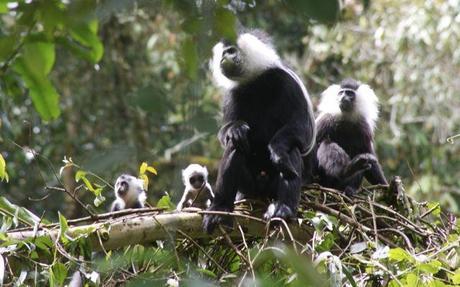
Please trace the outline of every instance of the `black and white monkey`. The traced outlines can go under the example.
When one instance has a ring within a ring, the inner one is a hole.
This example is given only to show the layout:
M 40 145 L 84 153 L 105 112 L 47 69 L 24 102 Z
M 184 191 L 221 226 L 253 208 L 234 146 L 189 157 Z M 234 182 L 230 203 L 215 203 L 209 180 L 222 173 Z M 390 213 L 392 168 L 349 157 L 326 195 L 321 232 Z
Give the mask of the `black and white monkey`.
M 114 193 L 116 197 L 115 201 L 111 204 L 111 211 L 116 211 L 131 208 L 143 208 L 147 197 L 144 188 L 144 182 L 143 180 L 127 174 L 121 174 L 117 179 L 115 183 Z
M 318 109 L 320 113 L 316 120 L 317 133 L 316 148 L 315 174 L 318 178 L 318 183 L 323 186 L 342 190 L 349 194 L 354 194 L 365 178 L 372 184 L 388 184 L 377 158 L 374 148 L 374 131 L 378 115 L 378 99 L 374 92 L 368 85 L 362 84 L 352 79 L 347 79 L 342 81 L 340 85 L 332 85 L 323 92 Z
M 223 125 L 217 135 L 225 151 L 220 163 L 215 189 L 215 198 L 209 210 L 214 211 L 233 211 L 235 197 L 237 192 L 247 197 L 268 198 L 274 200 L 265 213 L 265 218 L 279 217 L 287 219 L 295 215 L 299 200 L 302 181 L 303 165 L 302 156 L 308 154 L 314 146 L 315 128 L 312 106 L 306 89 L 297 75 L 283 64 L 267 36 L 258 31 L 240 34 L 234 43 L 223 41 L 214 46 L 211 67 L 215 82 L 224 90 L 223 113 Z M 231 226 L 231 219 L 208 213 L 204 218 L 203 227 L 210 234 L 220 222 Z
M 183 195 L 180 201 L 177 205 L 176 209 L 179 211 L 186 207 L 199 207 L 197 208 L 205 209 L 209 207 L 214 197 L 211 186 L 208 182 L 208 173 L 207 168 L 198 164 L 191 164 L 182 171 L 182 177 L 185 188 Z

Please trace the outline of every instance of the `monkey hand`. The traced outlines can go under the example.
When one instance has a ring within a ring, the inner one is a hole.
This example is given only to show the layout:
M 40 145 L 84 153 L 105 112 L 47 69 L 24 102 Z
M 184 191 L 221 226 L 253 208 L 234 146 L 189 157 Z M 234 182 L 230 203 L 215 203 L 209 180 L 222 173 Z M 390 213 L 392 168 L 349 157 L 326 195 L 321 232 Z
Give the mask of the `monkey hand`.
M 226 227 L 231 228 L 233 227 L 233 221 L 231 217 L 229 216 L 214 214 L 205 214 L 203 220 L 203 229 L 209 234 L 213 233 L 213 232 L 218 225 L 222 225 Z M 230 212 L 234 211 L 230 208 L 226 207 L 219 207 L 211 205 L 211 207 L 207 210 L 212 211 L 217 211 Z
M 240 151 L 245 153 L 249 153 L 250 148 L 248 139 L 247 135 L 250 129 L 247 123 L 243 121 L 236 121 L 227 128 L 226 134 L 224 138 L 224 145 L 227 147 L 231 146 Z
M 272 162 L 275 166 L 283 175 L 284 176 L 289 177 L 287 178 L 299 177 L 299 174 L 292 163 L 289 156 L 287 152 L 283 151 L 275 146 L 275 145 L 270 144 L 268 147 L 270 152 L 270 158 Z
M 365 154 L 360 154 L 354 157 L 351 162 L 348 166 L 345 171 L 345 176 L 350 176 L 354 175 L 358 173 L 364 172 L 370 169 L 371 169 L 374 164 L 377 164 L 377 158 L 373 155 L 369 153 L 363 153 Z
M 271 203 L 267 209 L 267 210 L 264 215 L 264 219 L 267 220 L 277 217 L 284 219 L 289 219 L 293 217 L 294 213 L 292 209 L 287 205 L 283 203 L 281 203 L 277 201 L 278 202 Z

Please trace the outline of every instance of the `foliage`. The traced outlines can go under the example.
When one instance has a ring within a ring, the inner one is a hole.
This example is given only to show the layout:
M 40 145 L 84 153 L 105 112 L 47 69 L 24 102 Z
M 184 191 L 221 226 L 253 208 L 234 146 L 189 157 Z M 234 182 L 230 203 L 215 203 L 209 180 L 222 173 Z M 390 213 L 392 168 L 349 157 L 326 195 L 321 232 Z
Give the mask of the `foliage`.
M 311 186 L 302 194 L 300 216 L 297 224 L 273 226 L 254 238 L 249 232 L 243 236 L 231 237 L 226 233 L 219 233 L 213 236 L 194 238 L 186 233 L 204 235 L 200 232 L 181 230 L 175 226 L 163 225 L 164 233 L 158 237 L 164 239 L 144 245 L 128 245 L 119 250 L 103 250 L 96 253 L 94 247 L 111 236 L 123 241 L 132 242 L 131 234 L 117 234 L 109 229 L 115 222 L 126 222 L 129 226 L 134 214 L 142 217 L 142 212 L 150 212 L 148 217 L 172 214 L 158 209 L 126 212 L 120 218 L 115 215 L 99 218 L 97 223 L 81 225 L 92 218 L 81 221 L 70 221 L 59 213 L 59 224 L 39 224 L 19 232 L 34 232 L 21 240 L 14 239 L 13 234 L 19 234 L 9 226 L 3 226 L 2 241 L 2 251 L 4 283 L 45 284 L 59 286 L 70 281 L 76 275 L 89 285 L 112 286 L 119 284 L 133 286 L 160 285 L 173 286 L 177 284 L 188 286 L 199 284 L 207 286 L 332 286 L 457 286 L 460 281 L 460 262 L 458 256 L 460 245 L 460 229 L 454 216 L 441 212 L 438 204 L 419 203 L 405 196 L 400 186 L 396 197 L 387 197 L 394 191 L 385 187 L 376 187 L 361 191 L 369 195 L 350 198 L 334 190 Z M 236 209 L 244 212 L 262 212 L 266 204 L 245 202 Z M 306 237 L 295 237 L 292 227 L 304 229 L 310 235 Z M 241 235 L 246 226 L 237 224 L 237 234 Z M 6 212 L 3 217 L 11 222 L 13 215 Z M 22 225 L 17 220 L 14 227 Z M 58 230 L 56 239 L 52 234 Z M 184 215 L 197 211 L 189 210 Z M 179 218 L 181 213 L 172 213 Z

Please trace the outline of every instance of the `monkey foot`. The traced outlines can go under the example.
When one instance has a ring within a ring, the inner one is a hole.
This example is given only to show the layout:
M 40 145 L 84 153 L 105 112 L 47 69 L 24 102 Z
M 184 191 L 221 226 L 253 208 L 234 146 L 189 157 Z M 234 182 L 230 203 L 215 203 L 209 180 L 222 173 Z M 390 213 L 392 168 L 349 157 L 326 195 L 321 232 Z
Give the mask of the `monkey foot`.
M 282 203 L 276 202 L 275 203 L 271 203 L 267 209 L 267 210 L 264 215 L 264 219 L 267 220 L 277 217 L 288 220 L 292 218 L 294 214 L 291 208 L 287 205 Z
M 213 233 L 213 232 L 218 225 L 222 225 L 225 227 L 232 228 L 233 226 L 233 219 L 229 216 L 214 214 L 205 214 L 204 218 L 203 219 L 203 229 L 209 234 Z M 229 208 L 215 208 L 211 207 L 208 211 L 216 211 L 231 212 L 233 211 Z

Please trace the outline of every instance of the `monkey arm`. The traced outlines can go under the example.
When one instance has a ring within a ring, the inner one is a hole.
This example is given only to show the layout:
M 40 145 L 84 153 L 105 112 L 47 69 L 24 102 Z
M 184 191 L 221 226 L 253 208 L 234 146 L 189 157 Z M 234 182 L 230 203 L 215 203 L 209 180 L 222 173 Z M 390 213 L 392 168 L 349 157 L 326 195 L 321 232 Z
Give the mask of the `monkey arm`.
M 191 201 L 192 193 L 190 190 L 185 189 L 182 197 L 178 204 L 177 203 L 176 210 L 181 211 L 185 206 L 186 208 L 186 204 L 190 199 Z
M 309 151 L 309 146 L 311 143 L 314 132 L 314 128 L 306 121 L 299 122 L 297 121 L 293 121 L 285 125 L 277 131 L 270 141 L 268 147 L 272 161 L 280 170 L 282 172 L 292 176 L 300 176 L 301 171 L 296 169 L 293 165 L 288 154 L 294 149 L 298 149 L 301 154 L 305 153 Z
M 387 185 L 388 183 L 385 177 L 381 166 L 377 158 L 376 154 L 374 150 L 373 145 L 371 145 L 371 152 L 374 158 L 374 160 L 370 162 L 370 168 L 366 171 L 364 175 L 365 177 L 369 182 L 370 183 L 374 185 L 377 184 L 382 184 Z
M 247 134 L 250 128 L 247 123 L 243 121 L 238 120 L 236 121 L 231 121 L 227 123 L 219 130 L 218 134 L 218 138 L 222 146 L 225 148 L 231 145 L 243 152 L 248 152 L 250 147 L 249 146 L 249 142 L 247 136 Z

